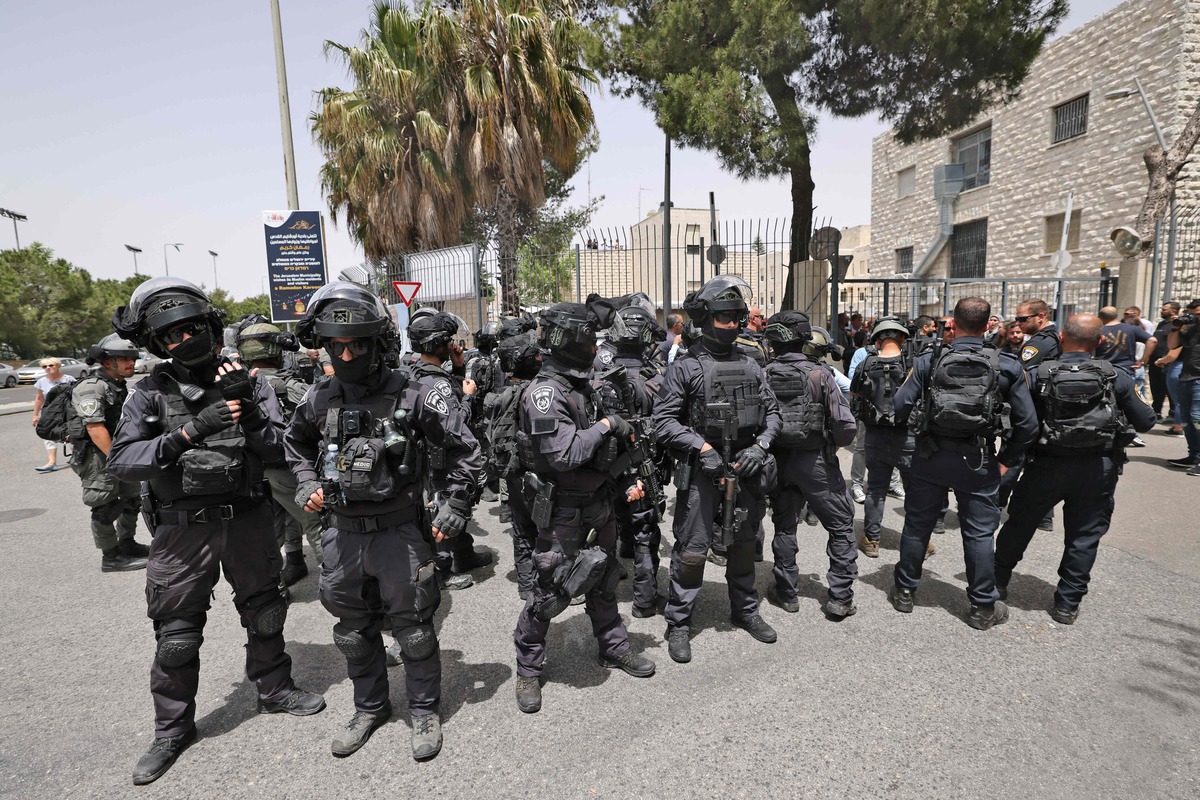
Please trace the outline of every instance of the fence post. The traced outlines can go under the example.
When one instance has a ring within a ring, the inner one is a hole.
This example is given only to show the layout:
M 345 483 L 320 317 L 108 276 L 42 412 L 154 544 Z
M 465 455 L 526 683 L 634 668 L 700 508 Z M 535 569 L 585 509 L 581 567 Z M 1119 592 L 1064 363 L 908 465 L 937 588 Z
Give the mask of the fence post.
M 1008 318 L 1007 310 L 1008 304 L 1009 281 L 1005 279 L 1002 283 L 1001 310 L 1000 316 L 1003 321 Z
M 705 244 L 705 238 L 700 236 L 700 254 L 699 261 L 700 273 L 699 275 L 700 285 L 703 285 L 705 281 L 705 263 L 706 259 Z
M 885 281 L 883 287 L 883 316 L 889 316 L 890 312 L 889 299 L 890 281 Z
M 575 263 L 576 293 L 576 302 L 582 303 L 581 284 L 581 257 L 580 246 L 577 242 L 574 247 Z
M 942 317 L 949 316 L 949 291 L 950 281 L 947 279 L 943 281 L 942 306 Z
M 1161 284 L 1161 254 L 1160 247 L 1162 220 L 1158 219 L 1155 224 L 1155 236 L 1152 259 L 1150 304 L 1148 308 L 1152 310 L 1162 307 L 1158 300 L 1158 296 Z M 1166 302 L 1172 299 L 1164 293 L 1161 302 Z

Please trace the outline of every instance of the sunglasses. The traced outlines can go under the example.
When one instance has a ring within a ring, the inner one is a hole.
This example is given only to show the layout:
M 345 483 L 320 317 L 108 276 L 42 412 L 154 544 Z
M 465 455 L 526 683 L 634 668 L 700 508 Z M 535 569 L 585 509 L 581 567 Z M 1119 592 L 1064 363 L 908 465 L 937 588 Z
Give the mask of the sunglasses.
M 348 350 L 353 357 L 357 357 L 365 355 L 369 352 L 371 344 L 370 340 L 364 339 L 355 339 L 349 342 L 341 342 L 331 341 L 327 343 L 326 347 L 332 357 L 339 358 Z
M 1033 314 L 1035 315 L 1017 316 L 1014 317 L 1014 321 L 1018 323 L 1023 323 L 1028 320 L 1041 315 L 1039 314 Z
M 716 312 L 714 315 L 714 319 L 721 324 L 727 324 L 740 321 L 743 317 L 740 312 Z
M 168 330 L 162 337 L 165 343 L 169 345 L 178 344 L 184 340 L 185 336 L 195 337 L 208 332 L 209 328 L 207 323 L 203 322 L 191 322 Z

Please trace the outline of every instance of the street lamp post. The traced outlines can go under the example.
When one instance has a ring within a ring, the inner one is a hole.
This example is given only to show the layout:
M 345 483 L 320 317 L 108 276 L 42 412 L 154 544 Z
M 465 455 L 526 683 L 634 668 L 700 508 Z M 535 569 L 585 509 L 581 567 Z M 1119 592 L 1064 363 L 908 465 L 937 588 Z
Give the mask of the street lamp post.
M 16 249 L 21 249 L 17 222 L 27 221 L 27 216 L 7 209 L 0 208 L 0 217 L 10 218 L 13 222 L 14 234 L 16 241 Z
M 169 265 L 167 251 L 167 247 L 174 247 L 178 252 L 183 243 L 167 243 L 163 245 L 164 255 L 164 260 L 165 274 L 169 277 Z
M 214 276 L 214 291 L 218 288 L 217 265 L 217 258 L 219 254 L 215 251 L 209 250 L 208 253 L 212 256 L 213 260 Z
M 143 252 L 142 249 L 133 246 L 128 244 L 124 244 L 125 248 L 133 254 L 135 272 L 135 276 L 139 275 L 138 269 L 137 258 L 137 254 Z
M 1169 300 L 1171 296 L 1174 273 L 1177 228 L 1176 219 L 1176 202 L 1175 191 L 1172 190 L 1169 202 L 1168 240 L 1166 260 L 1167 264 L 1165 280 L 1163 286 L 1163 301 Z M 1107 92 L 1104 96 L 1106 100 L 1124 99 L 1136 92 L 1140 98 L 1147 114 L 1160 147 L 1165 153 L 1168 149 L 1163 133 L 1139 77 L 1134 77 L 1135 90 L 1124 89 Z M 1158 308 L 1157 295 L 1158 287 L 1156 279 L 1151 289 L 1150 308 Z M 1118 240 L 1118 233 L 1123 230 L 1119 228 L 1113 232 L 1113 240 L 1118 246 L 1118 251 L 1124 253 Z

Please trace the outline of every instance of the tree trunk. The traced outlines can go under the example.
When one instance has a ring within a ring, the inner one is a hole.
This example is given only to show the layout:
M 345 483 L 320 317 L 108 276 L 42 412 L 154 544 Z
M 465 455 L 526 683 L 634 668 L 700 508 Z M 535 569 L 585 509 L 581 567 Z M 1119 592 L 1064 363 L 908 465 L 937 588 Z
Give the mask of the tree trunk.
M 1142 241 L 1143 250 L 1152 249 L 1155 238 L 1155 222 L 1166 217 L 1181 171 L 1188 162 L 1190 154 L 1200 139 L 1200 106 L 1199 104 L 1168 152 L 1156 144 L 1146 150 L 1143 157 L 1149 176 L 1149 189 L 1136 223 L 1136 228 Z
M 795 305 L 793 272 L 797 263 L 807 259 L 807 249 L 812 227 L 814 181 L 811 172 L 811 154 L 808 138 L 808 121 L 800 111 L 795 90 L 781 74 L 763 76 L 763 86 L 776 111 L 780 127 L 789 144 L 784 162 L 787 168 L 791 184 L 791 230 L 786 287 L 779 310 L 792 310 Z
M 518 294 L 518 250 L 519 242 L 516 198 L 502 182 L 497 190 L 496 201 L 496 210 L 497 240 L 501 304 L 501 312 L 503 316 L 518 316 L 520 311 L 520 304 Z

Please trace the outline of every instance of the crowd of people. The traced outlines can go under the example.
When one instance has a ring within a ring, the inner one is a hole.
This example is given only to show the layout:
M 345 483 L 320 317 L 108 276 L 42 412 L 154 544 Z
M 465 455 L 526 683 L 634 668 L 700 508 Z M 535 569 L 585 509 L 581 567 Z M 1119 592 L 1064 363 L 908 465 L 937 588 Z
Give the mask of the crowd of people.
M 61 437 L 70 441 L 103 571 L 146 570 L 148 612 L 156 637 L 150 685 L 155 711 L 155 741 L 132 772 L 135 785 L 160 779 L 194 739 L 200 653 L 212 589 L 224 573 L 247 637 L 246 673 L 256 686 L 259 713 L 317 714 L 325 698 L 295 686 L 284 638 L 289 586 L 306 577 L 305 541 L 319 569 L 318 591 L 353 688 L 353 711 L 330 745 L 333 756 L 349 757 L 391 716 L 388 667 L 402 665 L 415 760 L 434 758 L 442 747 L 440 645 L 433 619 L 444 591 L 465 591 L 493 553 L 475 548 L 468 527 L 479 504 L 498 502 L 511 529 L 520 608 L 515 620 L 516 705 L 525 714 L 540 711 L 549 626 L 571 605 L 584 604 L 602 666 L 642 679 L 654 676 L 656 664 L 632 648 L 615 589 L 631 572 L 634 618 L 664 618 L 668 656 L 680 665 L 692 661 L 693 616 L 707 563 L 724 567 L 731 625 L 765 645 L 780 635 L 761 615 L 754 563 L 763 560 L 770 512 L 772 576 L 766 599 L 789 614 L 800 612 L 797 532 L 801 522 L 825 528 L 829 563 L 822 612 L 834 622 L 856 614 L 857 557 L 879 558 L 886 498 L 903 502 L 905 515 L 889 599 L 898 612 L 913 613 L 925 559 L 933 556 L 954 496 L 966 563 L 968 626 L 985 631 L 1008 620 L 1007 588 L 1036 530 L 1061 506 L 1065 545 L 1050 617 L 1065 626 L 1076 622 L 1101 538 L 1109 526 L 1126 449 L 1155 424 L 1157 412 L 1136 391 L 1142 365 L 1186 438 L 1188 456 L 1170 463 L 1200 475 L 1200 303 L 1163 305 L 1162 323 L 1150 331 L 1135 308 L 1073 315 L 1059 327 L 1043 299 L 1025 299 L 1005 324 L 982 298 L 965 298 L 943 319 L 847 318 L 845 328 L 830 333 L 797 310 L 763 315 L 743 279 L 723 274 L 702 285 L 662 326 L 646 296 L 599 297 L 487 323 L 465 351 L 461 319 L 431 308 L 414 311 L 405 334 L 412 352 L 401 358 L 401 335 L 381 301 L 359 285 L 336 281 L 315 292 L 294 336 L 253 315 L 228 327 L 201 289 L 176 277 L 148 280 L 113 314 L 113 331 L 87 353 L 97 371 L 67 392 Z M 130 392 L 128 384 L 138 347 L 166 359 Z M 671 548 L 665 583 L 658 575 L 669 488 L 674 487 Z M 34 420 L 61 405 L 46 386 Z M 133 539 L 139 513 L 153 536 L 149 548 Z M 840 448 L 854 449 L 849 482 L 837 457 Z M 855 502 L 864 505 L 862 535 L 855 535 Z

